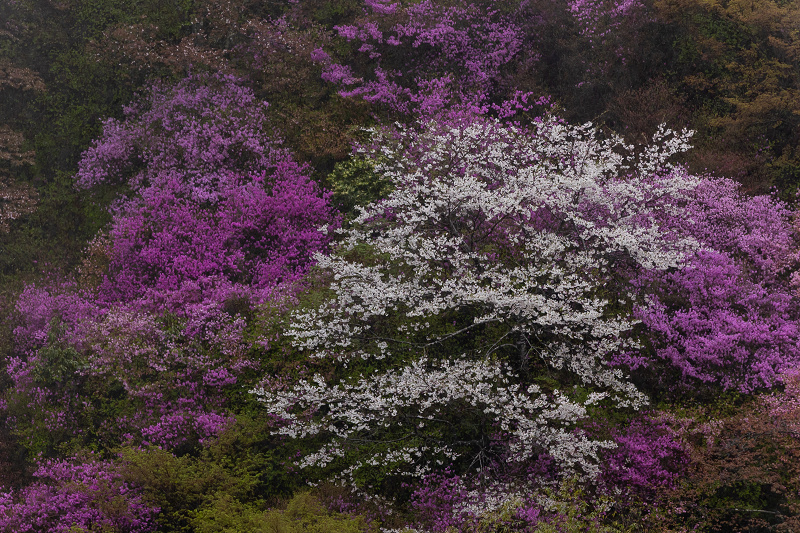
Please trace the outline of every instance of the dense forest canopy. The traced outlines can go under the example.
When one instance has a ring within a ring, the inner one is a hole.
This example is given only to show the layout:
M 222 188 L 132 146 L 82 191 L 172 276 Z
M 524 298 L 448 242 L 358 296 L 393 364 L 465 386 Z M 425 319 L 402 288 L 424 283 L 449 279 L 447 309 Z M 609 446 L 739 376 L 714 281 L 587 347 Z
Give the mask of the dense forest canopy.
M 794 0 L 0 0 L 0 510 L 0 530 L 12 532 L 409 532 L 793 531 L 800 528 L 800 225 L 800 5 Z

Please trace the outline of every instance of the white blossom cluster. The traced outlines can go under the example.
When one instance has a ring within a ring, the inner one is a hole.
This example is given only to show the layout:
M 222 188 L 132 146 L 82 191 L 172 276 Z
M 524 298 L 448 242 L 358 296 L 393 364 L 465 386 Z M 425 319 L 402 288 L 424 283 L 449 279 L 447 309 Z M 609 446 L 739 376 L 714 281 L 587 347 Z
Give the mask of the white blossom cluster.
M 506 483 L 496 483 L 469 490 L 460 479 L 458 485 L 465 490 L 461 500 L 452 508 L 453 516 L 465 515 L 478 518 L 508 510 L 512 510 L 521 507 L 538 493 L 529 486 L 522 486 Z
M 325 466 L 347 452 L 342 442 L 355 441 L 373 432 L 375 428 L 398 426 L 406 428 L 394 439 L 396 446 L 360 462 L 360 466 L 375 467 L 380 465 L 401 464 L 413 465 L 413 469 L 403 469 L 402 473 L 415 476 L 425 475 L 429 470 L 420 462 L 427 454 L 452 461 L 457 454 L 446 442 L 431 448 L 421 443 L 416 431 L 431 425 L 449 425 L 454 411 L 461 417 L 481 417 L 497 421 L 496 431 L 507 432 L 516 460 L 525 460 L 544 448 L 572 472 L 582 467 L 582 472 L 593 474 L 597 468 L 591 463 L 583 464 L 587 457 L 596 458 L 598 450 L 610 443 L 589 440 L 566 429 L 572 423 L 585 416 L 585 408 L 560 394 L 544 394 L 536 384 L 523 388 L 504 379 L 512 372 L 507 366 L 495 361 L 461 359 L 433 362 L 424 357 L 402 368 L 360 377 L 354 384 L 327 385 L 319 374 L 311 381 L 303 381 L 288 391 L 258 389 L 253 392 L 270 405 L 271 410 L 294 422 L 281 428 L 278 432 L 296 439 L 324 433 L 333 435 L 333 441 L 318 451 L 303 458 L 299 466 Z M 300 405 L 305 416 L 310 408 L 326 406 L 325 413 L 317 417 L 297 416 L 294 411 Z
M 315 309 L 296 312 L 290 332 L 296 346 L 316 357 L 337 361 L 353 372 L 368 364 L 368 373 L 329 383 L 319 376 L 286 389 L 254 390 L 269 411 L 292 422 L 280 431 L 295 438 L 328 435 L 330 442 L 300 463 L 305 466 L 329 464 L 360 443 L 389 442 L 379 435 L 391 435 L 398 455 L 390 457 L 376 452 L 374 461 L 406 462 L 419 468 L 427 458 L 457 453 L 444 437 L 436 447 L 420 436 L 426 424 L 450 420 L 459 409 L 489 421 L 508 435 L 511 451 L 521 461 L 545 450 L 570 473 L 596 474 L 597 452 L 609 443 L 591 441 L 571 427 L 586 414 L 585 405 L 601 401 L 637 409 L 647 400 L 622 373 L 605 364 L 607 355 L 637 348 L 629 333 L 635 321 L 611 309 L 611 297 L 624 304 L 635 297 L 613 281 L 616 268 L 664 269 L 677 266 L 699 244 L 671 231 L 669 222 L 699 180 L 667 162 L 671 156 L 687 148 L 690 132 L 676 133 L 661 129 L 657 135 L 658 146 L 646 148 L 637 156 L 620 139 L 599 140 L 590 125 L 572 127 L 551 119 L 524 131 L 482 118 L 463 125 L 427 124 L 422 130 L 373 131 L 376 148 L 363 151 L 395 188 L 388 198 L 365 207 L 350 228 L 340 230 L 341 247 L 335 256 L 316 255 L 319 267 L 331 273 L 333 296 Z M 531 386 L 532 374 L 544 371 L 569 376 L 595 392 L 581 403 L 560 392 Z

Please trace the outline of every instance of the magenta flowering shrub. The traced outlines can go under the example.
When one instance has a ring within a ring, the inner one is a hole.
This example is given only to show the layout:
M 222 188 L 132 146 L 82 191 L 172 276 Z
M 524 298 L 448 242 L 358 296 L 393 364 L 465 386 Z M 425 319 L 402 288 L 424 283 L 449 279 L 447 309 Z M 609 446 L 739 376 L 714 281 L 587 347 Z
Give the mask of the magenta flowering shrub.
M 268 169 L 288 159 L 288 154 L 274 145 L 261 112 L 268 104 L 259 100 L 233 76 L 207 76 L 199 75 L 187 78 L 173 87 L 157 83 L 150 88 L 150 92 L 123 109 L 127 117 L 122 121 L 110 119 L 105 122 L 103 137 L 95 141 L 92 147 L 84 153 L 76 178 L 78 186 L 85 188 L 107 181 L 129 182 L 133 190 L 138 192 L 161 185 L 180 189 L 175 192 L 187 197 L 216 202 L 217 188 L 225 186 L 224 171 L 258 171 Z M 171 170 L 181 174 L 161 173 Z
M 416 525 L 432 531 L 445 531 L 449 528 L 457 528 L 463 524 L 464 519 L 453 510 L 467 498 L 467 491 L 461 482 L 461 477 L 451 473 L 446 469 L 443 473 L 433 473 L 420 480 L 410 498 L 409 506 L 414 515 Z
M 635 497 L 652 502 L 660 491 L 674 487 L 684 473 L 689 463 L 689 449 L 679 434 L 668 424 L 650 416 L 642 416 L 632 421 L 625 429 L 612 429 L 612 437 L 618 446 L 614 450 L 609 450 L 604 458 L 602 479 L 606 490 L 620 499 L 624 497 Z
M 81 373 L 103 383 L 114 383 L 123 397 L 115 418 L 100 433 L 108 439 L 171 448 L 194 442 L 202 442 L 221 433 L 233 421 L 233 415 L 227 412 L 225 391 L 236 385 L 241 374 L 257 364 L 248 357 L 248 345 L 242 340 L 245 321 L 239 316 L 233 317 L 211 306 L 194 306 L 185 320 L 173 319 L 174 324 L 166 324 L 152 314 L 114 307 L 101 319 L 91 325 L 86 334 L 87 354 L 86 367 Z
M 79 289 L 74 282 L 54 282 L 47 286 L 28 285 L 20 294 L 15 305 L 18 326 L 13 330 L 18 353 L 33 356 L 39 348 L 45 345 L 53 333 L 66 340 L 75 341 L 80 339 L 82 322 L 97 315 L 98 309 L 91 294 Z
M 353 64 L 339 63 L 321 48 L 312 52 L 312 58 L 323 66 L 322 79 L 341 86 L 340 95 L 347 97 L 359 97 L 404 114 L 431 115 L 454 106 L 481 114 L 492 110 L 504 117 L 545 102 L 505 86 L 502 81 L 508 66 L 525 53 L 522 32 L 509 15 L 468 2 L 462 1 L 444 4 L 427 0 L 407 3 L 384 0 L 367 0 L 363 16 L 352 24 L 335 27 L 339 36 L 347 40 L 356 51 Z
M 791 289 L 788 272 L 794 261 L 795 235 L 790 212 L 785 204 L 771 196 L 745 197 L 733 181 L 722 179 L 706 179 L 700 184 L 686 210 L 684 230 L 704 245 L 679 268 L 662 273 L 646 272 L 638 281 L 648 293 L 648 303 L 637 307 L 636 314 L 648 328 L 655 349 L 656 361 L 637 357 L 626 362 L 632 366 L 663 368 L 657 361 L 662 360 L 678 373 L 679 379 L 671 382 L 670 387 L 692 388 L 705 383 L 745 392 L 773 385 L 781 373 L 795 365 L 800 357 L 800 306 Z M 672 380 L 673 373 L 666 373 L 667 379 Z
M 325 247 L 329 238 L 317 228 L 334 224 L 336 219 L 328 205 L 328 198 L 307 175 L 307 168 L 295 162 L 268 128 L 265 113 L 266 103 L 259 101 L 234 78 L 223 76 L 199 76 L 186 79 L 173 88 L 154 85 L 148 98 L 127 107 L 125 121 L 108 120 L 103 136 L 83 155 L 76 183 L 85 188 L 104 182 L 124 182 L 130 187 L 131 195 L 117 202 L 110 234 L 111 245 L 109 272 L 100 289 L 100 300 L 108 305 L 114 302 L 130 302 L 141 308 L 181 312 L 185 305 L 207 301 L 222 302 L 231 297 L 249 297 L 256 301 L 266 299 L 276 287 L 291 283 L 302 275 L 311 255 Z
M 58 441 L 93 438 L 110 447 L 123 442 L 172 448 L 192 445 L 217 435 L 233 421 L 227 400 L 243 375 L 259 367 L 244 336 L 247 323 L 243 316 L 256 304 L 285 297 L 310 264 L 312 255 L 326 248 L 329 238 L 323 228 L 337 225 L 327 197 L 308 176 L 308 168 L 295 162 L 270 130 L 264 112 L 266 106 L 232 77 L 220 76 L 193 76 L 173 87 L 155 85 L 146 97 L 126 108 L 126 120 L 106 122 L 104 134 L 84 155 L 76 181 L 82 188 L 108 183 L 124 184 L 128 192 L 113 205 L 113 221 L 101 248 L 109 263 L 95 289 L 61 283 L 47 288 L 27 287 L 17 305 L 20 325 L 14 330 L 17 356 L 10 358 L 7 370 L 12 382 L 5 396 L 9 422 L 30 452 L 49 451 Z M 47 444 L 49 435 L 61 435 Z
M 304 176 L 281 170 L 274 183 L 267 185 L 263 176 L 247 178 L 229 176 L 234 183 L 222 193 L 225 197 L 212 213 L 207 207 L 162 190 L 145 197 L 118 214 L 111 231 L 112 245 L 109 275 L 101 287 L 101 295 L 107 302 L 135 300 L 139 306 L 153 310 L 161 309 L 178 312 L 187 304 L 207 301 L 222 302 L 229 298 L 246 297 L 259 301 L 269 297 L 273 290 L 300 278 L 313 252 L 325 248 L 328 238 L 316 228 L 329 224 L 332 219 L 326 200 L 317 196 L 316 186 Z
M 329 237 L 318 228 L 335 225 L 337 220 L 328 205 L 328 198 L 307 175 L 307 168 L 295 162 L 268 128 L 264 104 L 233 78 L 224 76 L 199 76 L 186 79 L 173 88 L 154 86 L 148 98 L 127 108 L 125 122 L 107 121 L 104 136 L 84 155 L 77 178 L 78 186 L 87 187 L 108 181 L 125 181 L 132 193 L 116 205 L 109 237 L 109 271 L 99 288 L 99 302 L 107 311 L 86 330 L 87 374 L 121 384 L 128 404 L 136 407 L 119 415 L 116 427 L 129 430 L 120 437 L 144 443 L 172 447 L 218 434 L 232 419 L 226 412 L 224 391 L 236 385 L 242 373 L 255 367 L 242 336 L 247 322 L 238 314 L 224 311 L 228 301 L 242 301 L 246 307 L 278 296 L 304 273 L 312 254 L 325 248 Z
M 32 345 L 30 339 L 43 312 L 29 315 L 30 321 L 17 328 L 20 349 L 26 348 L 25 352 L 9 358 L 6 369 L 11 385 L 4 393 L 4 408 L 9 425 L 30 453 L 47 452 L 60 443 L 75 439 L 94 438 L 109 446 L 124 442 L 173 448 L 215 437 L 234 420 L 227 408 L 226 392 L 234 388 L 243 374 L 259 366 L 250 356 L 250 344 L 244 341 L 245 319 L 222 310 L 219 303 L 207 302 L 187 305 L 181 316 L 157 314 L 123 305 L 102 309 L 95 305 L 77 325 L 55 319 L 49 323 L 45 339 Z M 86 301 L 67 291 L 55 299 L 46 291 L 28 287 L 17 306 L 22 310 L 65 301 L 79 312 Z M 114 416 L 107 418 L 109 408 Z
M 86 462 L 75 462 L 63 460 L 43 461 L 33 475 L 38 480 L 20 490 L 3 490 L 0 494 L 0 530 L 17 533 L 71 533 L 77 531 L 101 531 L 111 533 L 144 533 L 156 530 L 154 519 L 159 510 L 148 505 L 142 498 L 139 491 L 126 483 L 112 462 L 93 459 Z
M 79 434 L 87 399 L 80 397 L 79 391 L 82 380 L 77 371 L 85 365 L 85 359 L 74 347 L 80 345 L 84 332 L 84 326 L 100 313 L 91 295 L 69 282 L 52 281 L 49 287 L 31 285 L 25 288 L 16 300 L 14 317 L 17 326 L 14 330 L 15 350 L 5 361 L 5 371 L 9 384 L 3 392 L 2 406 L 8 427 L 14 430 L 18 439 L 32 453 L 42 452 Z

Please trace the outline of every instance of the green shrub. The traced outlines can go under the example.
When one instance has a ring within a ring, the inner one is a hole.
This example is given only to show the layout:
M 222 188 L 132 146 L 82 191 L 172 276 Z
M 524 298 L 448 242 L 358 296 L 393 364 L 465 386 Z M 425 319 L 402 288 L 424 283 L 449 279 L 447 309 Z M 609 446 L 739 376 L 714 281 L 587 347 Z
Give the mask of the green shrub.
M 225 494 L 220 494 L 209 506 L 194 513 L 192 523 L 198 533 L 361 533 L 376 530 L 361 517 L 354 517 L 343 514 L 328 512 L 313 495 L 307 492 L 301 492 L 293 497 L 284 510 L 261 511 L 257 507 L 239 502 Z
M 336 164 L 333 171 L 328 178 L 334 193 L 332 204 L 337 207 L 343 212 L 349 214 L 355 214 L 355 206 L 364 206 L 388 195 L 392 188 L 390 181 L 376 172 L 373 163 L 363 158 L 356 157 Z

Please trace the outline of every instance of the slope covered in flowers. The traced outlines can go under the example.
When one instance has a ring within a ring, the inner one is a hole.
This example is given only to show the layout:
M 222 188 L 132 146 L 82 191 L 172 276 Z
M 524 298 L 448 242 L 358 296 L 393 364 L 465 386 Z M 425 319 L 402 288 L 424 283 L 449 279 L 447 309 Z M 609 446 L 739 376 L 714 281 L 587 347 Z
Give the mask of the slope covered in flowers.
M 795 115 L 777 116 L 776 102 L 800 88 L 785 70 L 798 61 L 790 1 L 755 15 L 741 1 L 702 7 L 691 1 L 472 1 L 304 0 L 284 4 L 202 0 L 191 8 L 121 7 L 93 27 L 91 1 L 45 8 L 31 1 L 1 7 L 21 25 L 3 27 L 0 67 L 13 75 L 0 89 L 21 102 L 37 91 L 41 109 L 58 110 L 68 99 L 70 114 L 52 111 L 67 159 L 55 164 L 54 132 L 39 131 L 36 160 L 13 128 L 25 126 L 25 116 L 4 111 L 15 145 L 0 154 L 0 181 L 9 203 L 7 254 L 21 246 L 26 228 L 65 255 L 4 277 L 0 396 L 0 530 L 18 532 L 312 532 L 791 531 L 800 521 L 798 368 L 800 364 L 799 227 L 792 197 Z M 47 33 L 44 8 L 69 21 L 83 51 L 60 57 L 45 80 L 2 59 L 25 31 Z M 34 164 L 58 175 L 46 185 L 7 185 L 5 172 Z M 95 113 L 95 131 L 79 142 L 63 140 L 84 113 Z M 747 94 L 731 79 L 731 71 L 762 80 Z M 108 91 L 75 79 L 81 67 Z M 115 106 L 76 98 L 103 93 Z M 747 42 L 762 64 L 736 50 Z M 703 110 L 702 120 L 686 118 L 688 109 Z M 765 175 L 781 189 L 763 190 Z

